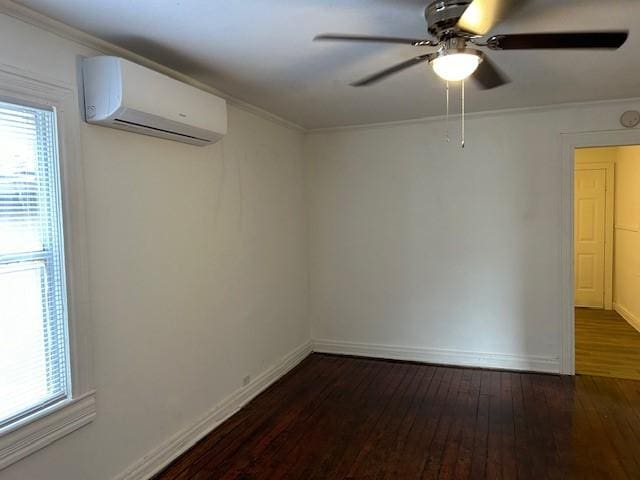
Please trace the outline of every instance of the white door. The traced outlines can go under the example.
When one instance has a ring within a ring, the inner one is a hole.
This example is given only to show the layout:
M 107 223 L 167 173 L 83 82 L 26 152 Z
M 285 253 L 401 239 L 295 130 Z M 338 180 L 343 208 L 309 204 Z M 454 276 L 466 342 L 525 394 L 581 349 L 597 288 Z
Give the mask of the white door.
M 575 306 L 585 307 L 604 308 L 605 245 L 606 183 L 606 169 L 576 169 L 575 174 L 575 226 L 574 230 L 575 248 Z

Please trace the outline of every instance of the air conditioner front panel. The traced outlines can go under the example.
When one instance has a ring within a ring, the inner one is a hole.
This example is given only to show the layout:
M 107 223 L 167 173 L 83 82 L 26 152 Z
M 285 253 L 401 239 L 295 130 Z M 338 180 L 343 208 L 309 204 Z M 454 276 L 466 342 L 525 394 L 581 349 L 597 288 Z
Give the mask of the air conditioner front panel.
M 226 102 L 220 98 L 118 57 L 100 56 L 83 60 L 83 69 L 86 121 L 92 123 L 197 145 L 206 145 L 220 140 L 227 131 L 227 119 Z
M 185 123 L 201 129 L 216 131 L 225 134 L 227 130 L 226 115 L 226 102 L 222 99 L 206 92 L 130 62 L 123 59 L 120 63 L 122 72 L 123 96 L 122 103 L 129 109 L 145 112 L 179 123 Z

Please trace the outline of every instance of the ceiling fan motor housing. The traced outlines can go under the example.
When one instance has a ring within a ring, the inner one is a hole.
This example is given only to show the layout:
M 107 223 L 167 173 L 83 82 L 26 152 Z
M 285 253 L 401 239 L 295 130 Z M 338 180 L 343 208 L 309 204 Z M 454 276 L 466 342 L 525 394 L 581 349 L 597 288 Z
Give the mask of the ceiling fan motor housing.
M 425 16 L 428 26 L 429 33 L 442 41 L 455 34 L 457 22 L 473 0 L 436 0 L 427 6 L 425 12 Z

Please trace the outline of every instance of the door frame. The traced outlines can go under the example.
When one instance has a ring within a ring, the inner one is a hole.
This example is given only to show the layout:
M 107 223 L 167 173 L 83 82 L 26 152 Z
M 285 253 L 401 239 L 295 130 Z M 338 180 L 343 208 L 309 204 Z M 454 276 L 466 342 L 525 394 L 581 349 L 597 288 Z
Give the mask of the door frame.
M 575 375 L 575 369 L 574 266 L 574 190 L 575 166 L 575 149 L 585 147 L 609 147 L 635 145 L 640 145 L 640 129 L 635 129 L 561 134 L 562 190 L 561 213 L 561 262 L 562 294 L 560 318 L 560 336 L 561 340 L 560 369 L 561 374 Z
M 595 162 L 575 164 L 574 171 L 575 178 L 575 170 L 605 170 L 605 223 L 604 227 L 605 231 L 604 274 L 603 306 L 605 310 L 613 310 L 613 282 L 614 228 L 615 174 L 615 162 L 607 161 L 609 162 Z

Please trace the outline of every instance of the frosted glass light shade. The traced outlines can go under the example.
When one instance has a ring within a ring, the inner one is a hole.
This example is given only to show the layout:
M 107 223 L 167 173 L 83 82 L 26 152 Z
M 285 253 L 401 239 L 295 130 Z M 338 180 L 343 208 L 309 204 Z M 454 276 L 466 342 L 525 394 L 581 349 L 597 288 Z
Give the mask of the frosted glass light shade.
M 471 53 L 460 52 L 462 53 L 453 53 L 439 56 L 431 61 L 432 67 L 436 74 L 445 80 L 450 81 L 459 81 L 466 78 L 475 72 L 481 60 L 478 55 Z

